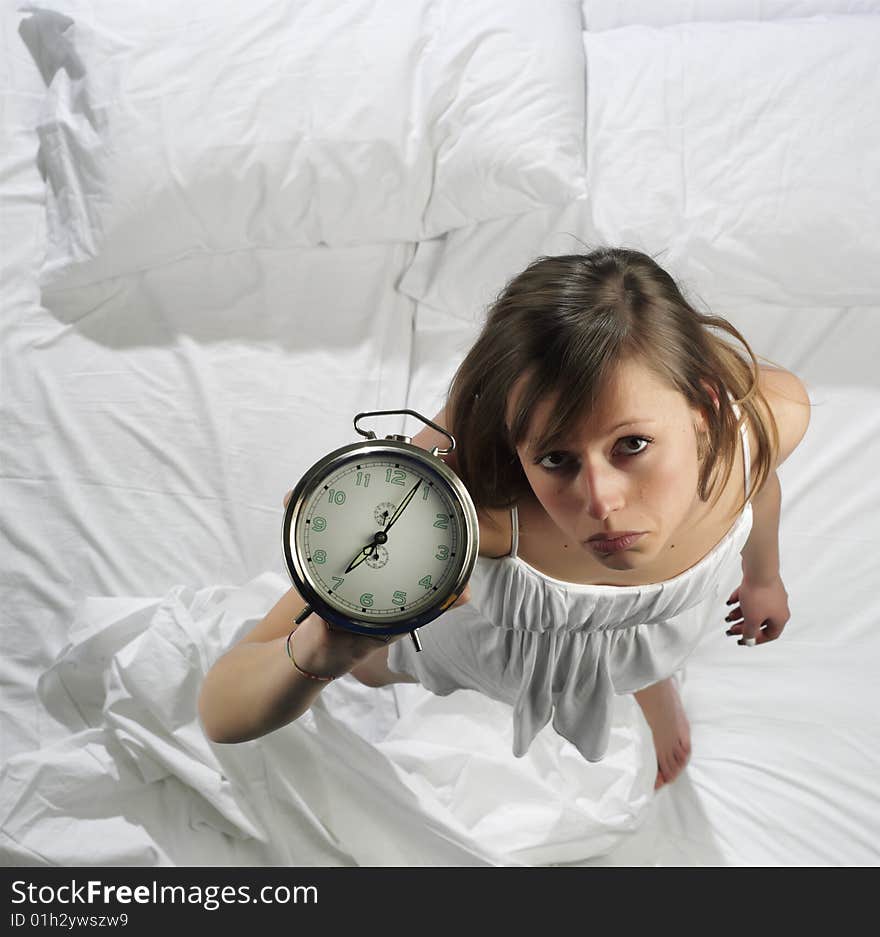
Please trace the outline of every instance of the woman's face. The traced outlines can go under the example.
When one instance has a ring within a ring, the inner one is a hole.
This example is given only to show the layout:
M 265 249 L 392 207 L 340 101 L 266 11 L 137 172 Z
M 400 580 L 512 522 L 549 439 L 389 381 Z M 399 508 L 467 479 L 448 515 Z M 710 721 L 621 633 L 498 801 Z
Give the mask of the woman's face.
M 642 569 L 665 558 L 706 507 L 698 495 L 697 428 L 705 429 L 705 420 L 699 410 L 690 407 L 684 397 L 636 362 L 622 364 L 604 391 L 587 421 L 572 427 L 570 436 L 552 452 L 537 451 L 532 447 L 554 406 L 555 395 L 538 403 L 524 442 L 516 450 L 534 495 L 569 542 L 578 546 L 612 570 Z M 627 531 L 645 532 L 630 548 L 617 552 L 602 552 L 586 542 L 596 534 L 612 535 Z M 516 383 L 508 400 L 508 419 L 512 412 L 511 406 L 525 378 Z

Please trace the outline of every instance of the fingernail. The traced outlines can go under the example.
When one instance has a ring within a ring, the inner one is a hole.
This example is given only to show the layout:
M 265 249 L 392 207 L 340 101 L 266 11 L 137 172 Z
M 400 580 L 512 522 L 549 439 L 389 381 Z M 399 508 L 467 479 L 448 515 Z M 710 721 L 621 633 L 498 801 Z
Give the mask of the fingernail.
M 735 600 L 730 600 L 726 602 L 726 605 L 730 605 L 734 603 L 732 602 Z
M 731 636 L 734 634 L 733 630 L 731 629 L 727 631 L 726 630 L 726 635 Z

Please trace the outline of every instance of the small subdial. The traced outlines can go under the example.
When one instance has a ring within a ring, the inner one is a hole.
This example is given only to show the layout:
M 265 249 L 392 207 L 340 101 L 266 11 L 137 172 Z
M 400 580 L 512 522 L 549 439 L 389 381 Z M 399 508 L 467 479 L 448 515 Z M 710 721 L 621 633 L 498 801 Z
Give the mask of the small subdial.
M 385 527 L 388 521 L 394 514 L 398 506 L 390 502 L 384 502 L 375 507 L 374 516 L 376 522 L 379 527 Z
M 387 549 L 383 546 L 378 544 L 373 547 L 373 550 L 365 561 L 365 565 L 375 569 L 379 569 L 383 567 L 387 564 L 389 557 Z

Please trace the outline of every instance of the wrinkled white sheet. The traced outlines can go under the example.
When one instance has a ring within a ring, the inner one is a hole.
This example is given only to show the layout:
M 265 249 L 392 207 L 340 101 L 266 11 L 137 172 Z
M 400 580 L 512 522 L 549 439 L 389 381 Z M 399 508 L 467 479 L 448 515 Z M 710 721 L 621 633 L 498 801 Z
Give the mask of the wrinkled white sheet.
M 631 715 L 632 699 L 621 696 L 607 759 L 593 766 L 548 726 L 522 761 L 510 755 L 510 710 L 473 693 L 458 694 L 449 706 L 424 691 L 397 716 L 393 689 L 369 690 L 349 675 L 330 686 L 302 719 L 257 741 L 234 745 L 208 743 L 197 720 L 196 701 L 201 679 L 214 660 L 258 620 L 288 587 L 280 576 L 266 574 L 239 588 L 173 589 L 160 601 L 87 599 L 72 626 L 69 646 L 40 682 L 40 694 L 48 710 L 74 733 L 55 745 L 11 759 L 0 778 L 0 842 L 11 860 L 73 864 L 444 865 L 517 864 L 573 860 L 606 851 L 642 819 L 651 802 L 653 783 L 650 732 Z

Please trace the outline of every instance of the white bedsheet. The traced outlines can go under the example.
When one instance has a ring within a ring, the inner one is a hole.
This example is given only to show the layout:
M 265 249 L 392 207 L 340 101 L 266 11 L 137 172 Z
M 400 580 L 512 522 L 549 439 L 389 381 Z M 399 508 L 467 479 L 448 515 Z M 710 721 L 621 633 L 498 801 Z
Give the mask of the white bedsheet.
M 262 739 L 238 745 L 216 745 L 205 740 L 194 711 L 200 681 L 210 664 L 261 616 L 287 587 L 283 578 L 269 572 L 238 588 L 173 589 L 161 600 L 88 599 L 79 610 L 61 658 L 41 679 L 39 692 L 49 711 L 73 733 L 58 744 L 11 759 L 3 776 L 2 846 L 15 861 L 107 864 L 410 865 L 524 864 L 577 858 L 611 848 L 649 806 L 653 781 L 649 736 L 631 716 L 632 700 L 622 696 L 608 760 L 592 766 L 551 730 L 543 733 L 524 761 L 510 755 L 509 712 L 475 694 L 463 694 L 444 707 L 423 691 L 399 716 L 392 688 L 369 690 L 349 675 L 326 689 L 310 711 L 294 723 Z
M 41 299 L 36 278 L 45 250 L 44 190 L 35 162 L 42 81 L 15 31 L 19 16 L 4 7 L 0 43 L 0 298 L 0 647 L 0 865 L 877 865 L 879 836 L 880 726 L 874 712 L 880 609 L 876 591 L 880 494 L 880 382 L 876 370 L 880 299 L 866 288 L 855 306 L 843 281 L 841 302 L 755 296 L 728 277 L 723 289 L 682 264 L 686 243 L 670 267 L 700 299 L 738 326 L 757 351 L 800 375 L 815 405 L 808 435 L 779 472 L 783 493 L 780 551 L 792 617 L 780 641 L 751 650 L 726 639 L 722 608 L 687 667 L 682 696 L 691 721 L 693 756 L 681 777 L 654 796 L 651 732 L 631 697 L 619 697 L 609 759 L 591 766 L 549 729 L 522 760 L 510 755 L 511 714 L 505 706 L 464 690 L 441 699 L 412 684 L 371 690 L 349 676 L 328 687 L 307 716 L 263 739 L 231 747 L 206 741 L 194 716 L 198 681 L 213 659 L 264 615 L 288 586 L 280 551 L 281 497 L 316 456 L 354 437 L 350 419 L 358 410 L 408 405 L 432 417 L 486 302 L 532 255 L 583 249 L 571 237 L 602 239 L 588 201 L 485 223 L 426 242 L 208 254 Z M 645 225 L 646 244 L 662 249 L 659 233 Z M 862 285 L 877 271 L 859 268 Z

